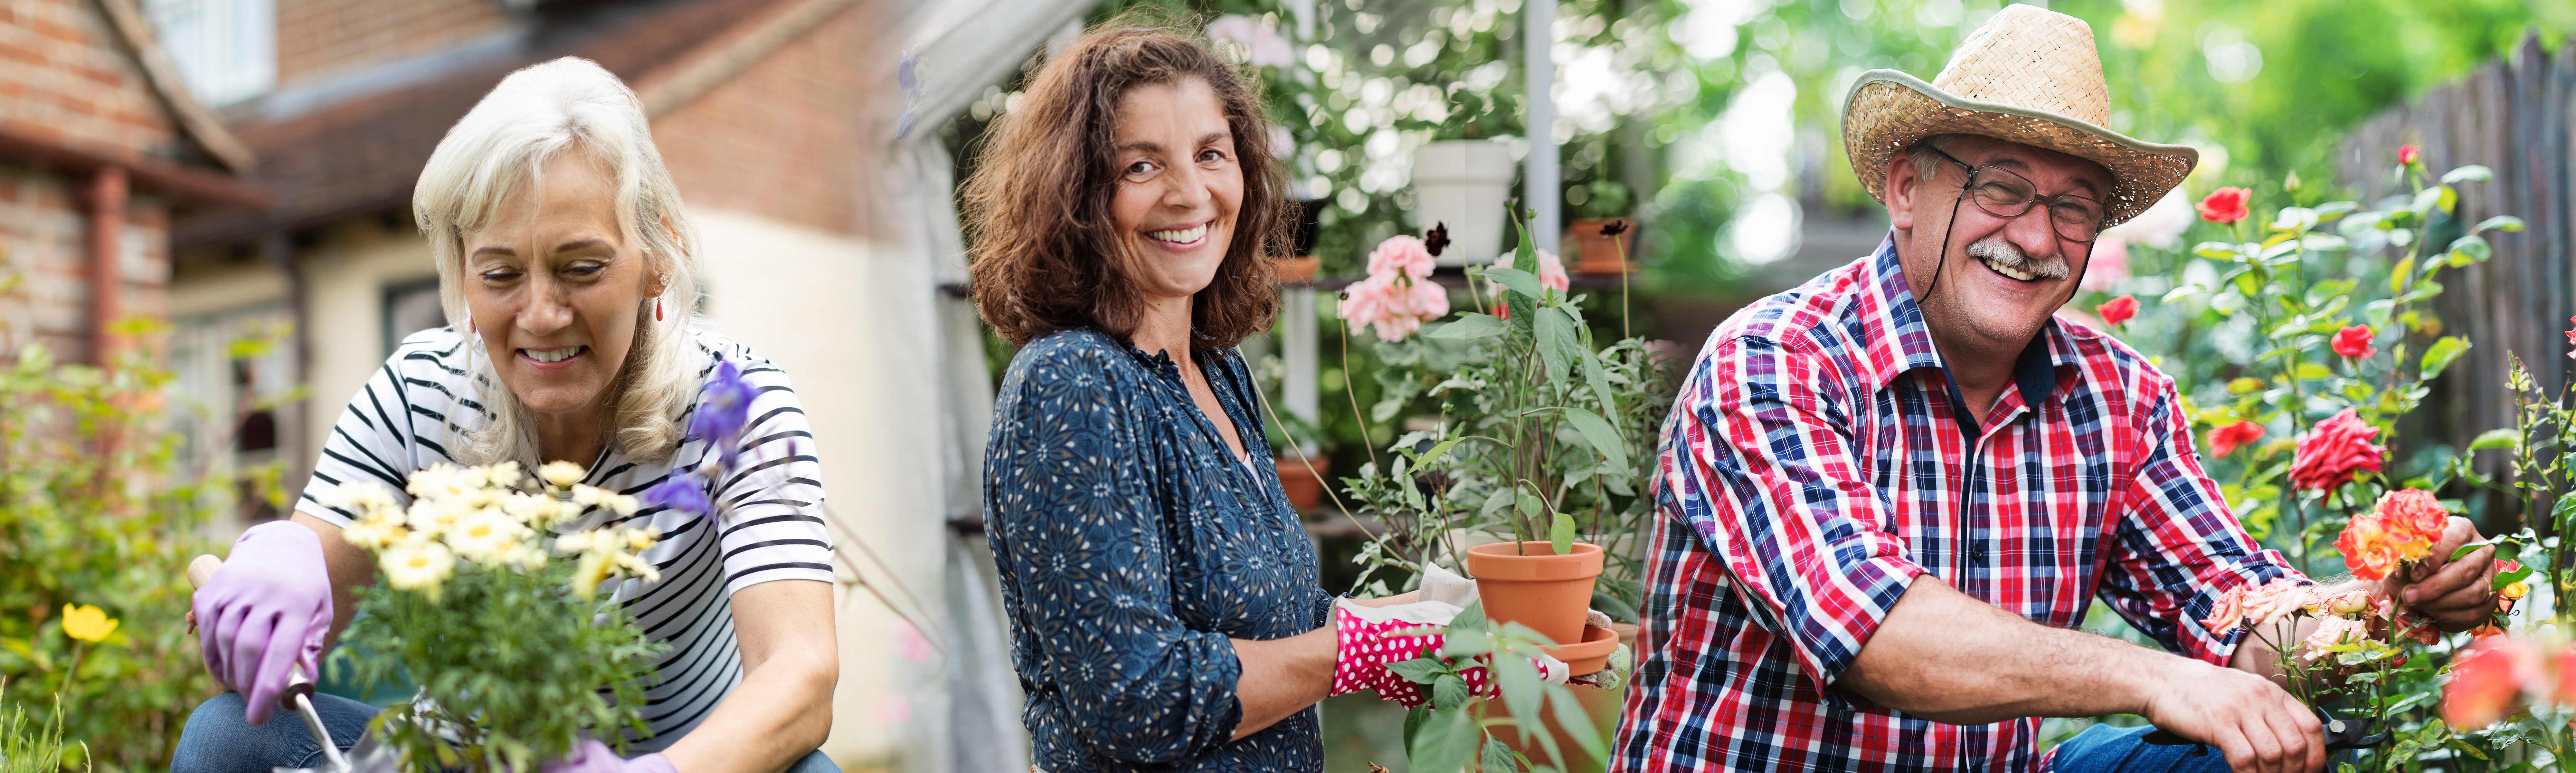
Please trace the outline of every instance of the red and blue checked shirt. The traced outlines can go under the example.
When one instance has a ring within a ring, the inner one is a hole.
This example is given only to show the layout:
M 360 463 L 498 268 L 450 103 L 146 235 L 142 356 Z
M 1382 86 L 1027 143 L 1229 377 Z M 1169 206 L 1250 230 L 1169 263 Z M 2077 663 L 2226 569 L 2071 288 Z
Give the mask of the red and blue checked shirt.
M 1890 243 L 1874 254 L 1748 307 L 1719 327 L 1699 354 L 1663 432 L 1654 558 L 1648 571 L 1643 655 L 1617 737 L 1612 771 L 1780 771 L 2041 770 L 2036 718 L 1976 726 L 1942 724 L 1871 704 L 1833 687 L 1913 580 L 1926 572 L 1965 593 L 2046 626 L 2077 627 L 2096 596 L 2172 652 L 2224 665 L 2236 642 L 2197 623 L 2228 589 L 2295 574 L 2281 554 L 2260 548 L 2232 516 L 2195 452 L 2172 381 L 2123 344 L 2086 327 L 2054 320 L 2021 355 L 2014 381 L 1980 423 L 1967 419 Z

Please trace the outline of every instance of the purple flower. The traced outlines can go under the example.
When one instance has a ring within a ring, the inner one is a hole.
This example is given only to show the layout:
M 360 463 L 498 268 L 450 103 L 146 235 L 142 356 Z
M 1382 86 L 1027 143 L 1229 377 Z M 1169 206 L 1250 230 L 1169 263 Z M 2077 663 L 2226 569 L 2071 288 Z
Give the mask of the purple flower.
M 720 363 L 705 389 L 706 396 L 691 419 L 689 437 L 712 445 L 724 467 L 730 468 L 735 461 L 755 390 L 742 379 L 739 368 L 731 361 Z
M 645 506 L 660 507 L 704 517 L 710 516 L 714 511 L 713 505 L 701 483 L 701 479 L 694 474 L 683 473 L 673 475 L 642 493 L 638 498 Z

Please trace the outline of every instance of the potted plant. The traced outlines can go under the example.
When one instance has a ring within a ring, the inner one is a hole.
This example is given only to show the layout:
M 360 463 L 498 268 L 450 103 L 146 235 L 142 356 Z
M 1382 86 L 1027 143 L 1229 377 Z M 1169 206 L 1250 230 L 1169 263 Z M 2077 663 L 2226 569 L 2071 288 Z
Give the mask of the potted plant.
M 1510 147 L 1497 141 L 1460 139 L 1429 142 L 1414 151 L 1411 179 L 1419 204 L 1415 213 L 1422 223 L 1446 223 L 1457 247 L 1439 258 L 1439 265 L 1458 266 L 1499 254 L 1504 221 L 1502 216 L 1517 169 Z
M 1597 179 L 1576 189 L 1584 193 L 1582 200 L 1576 203 L 1578 217 L 1569 224 L 1562 241 L 1576 261 L 1572 268 L 1575 273 L 1593 275 L 1618 275 L 1634 270 L 1627 257 L 1633 253 L 1635 236 L 1630 223 L 1621 219 L 1629 204 L 1627 186 L 1607 179 Z
M 1372 276 L 1348 290 L 1340 315 L 1357 330 L 1377 327 L 1385 397 L 1367 418 L 1384 421 L 1422 397 L 1437 399 L 1441 413 L 1433 428 L 1409 432 L 1347 479 L 1342 500 L 1387 523 L 1387 531 L 1361 547 L 1362 585 L 1370 593 L 1393 592 L 1381 571 L 1417 574 L 1426 566 L 1452 567 L 1475 579 L 1480 603 L 1449 635 L 1471 643 L 1444 650 L 1448 669 L 1479 655 L 1500 664 L 1505 632 L 1527 631 L 1527 642 L 1583 675 L 1625 660 L 1616 630 L 1587 624 L 1588 609 L 1633 622 L 1638 591 L 1638 549 L 1652 510 L 1645 492 L 1654 434 L 1670 401 L 1669 380 L 1642 339 L 1630 337 L 1600 346 L 1563 276 L 1538 272 L 1539 258 L 1525 230 L 1520 245 L 1500 268 L 1470 269 L 1464 313 L 1448 315 L 1449 304 L 1416 297 L 1450 292 L 1429 284 L 1428 258 L 1383 249 L 1371 259 Z M 1502 701 L 1474 708 L 1483 721 L 1462 733 L 1490 742 L 1487 760 L 1537 760 L 1559 766 L 1599 750 L 1582 739 L 1599 734 L 1598 709 L 1616 704 L 1618 683 L 1514 699 L 1511 679 L 1502 679 Z M 1408 733 L 1417 769 L 1440 770 L 1459 742 L 1439 733 Z M 1437 677 L 1433 664 L 1421 664 L 1418 682 Z M 1450 320 L 1413 336 L 1425 321 Z M 1427 248 L 1445 247 L 1436 231 Z

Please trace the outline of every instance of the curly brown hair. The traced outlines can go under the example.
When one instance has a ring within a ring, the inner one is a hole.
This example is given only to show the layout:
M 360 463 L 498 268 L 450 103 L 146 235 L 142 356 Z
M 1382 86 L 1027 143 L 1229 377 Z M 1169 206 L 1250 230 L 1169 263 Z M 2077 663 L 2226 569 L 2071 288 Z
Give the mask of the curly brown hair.
M 1284 242 L 1287 179 L 1268 148 L 1270 129 L 1257 86 L 1185 28 L 1147 21 L 1132 12 L 1095 28 L 1044 66 L 1013 109 L 998 122 L 993 141 L 963 189 L 973 245 L 969 250 L 973 293 L 982 317 L 1015 346 L 1059 330 L 1089 327 L 1129 341 L 1140 321 L 1147 302 L 1135 279 L 1137 258 L 1123 250 L 1110 208 L 1119 182 L 1113 150 L 1117 107 L 1126 93 L 1140 86 L 1177 84 L 1194 77 L 1209 85 L 1221 102 L 1245 179 L 1233 239 L 1213 281 L 1192 300 L 1192 347 L 1197 350 L 1227 348 L 1269 327 L 1278 310 L 1274 268 L 1269 258 Z

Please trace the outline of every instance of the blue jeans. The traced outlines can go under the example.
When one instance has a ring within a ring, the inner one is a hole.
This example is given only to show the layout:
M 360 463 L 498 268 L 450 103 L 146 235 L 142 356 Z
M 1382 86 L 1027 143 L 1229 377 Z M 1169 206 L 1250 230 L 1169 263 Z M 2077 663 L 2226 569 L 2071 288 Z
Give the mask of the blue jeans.
M 202 703 L 188 719 L 171 763 L 171 773 L 271 773 L 273 768 L 318 768 L 324 764 L 319 746 L 296 713 L 282 710 L 274 712 L 267 723 L 253 727 L 244 720 L 245 700 L 239 693 L 225 693 Z M 319 692 L 311 697 L 326 729 L 343 752 L 354 746 L 378 710 L 374 705 Z M 818 750 L 792 764 L 784 773 L 840 773 L 836 765 Z
M 2162 746 L 2143 743 L 2141 738 L 2155 728 L 2145 726 L 2124 728 L 2096 725 L 2058 746 L 2051 770 L 2057 773 L 2226 773 L 2231 769 L 2217 748 L 2192 745 Z

